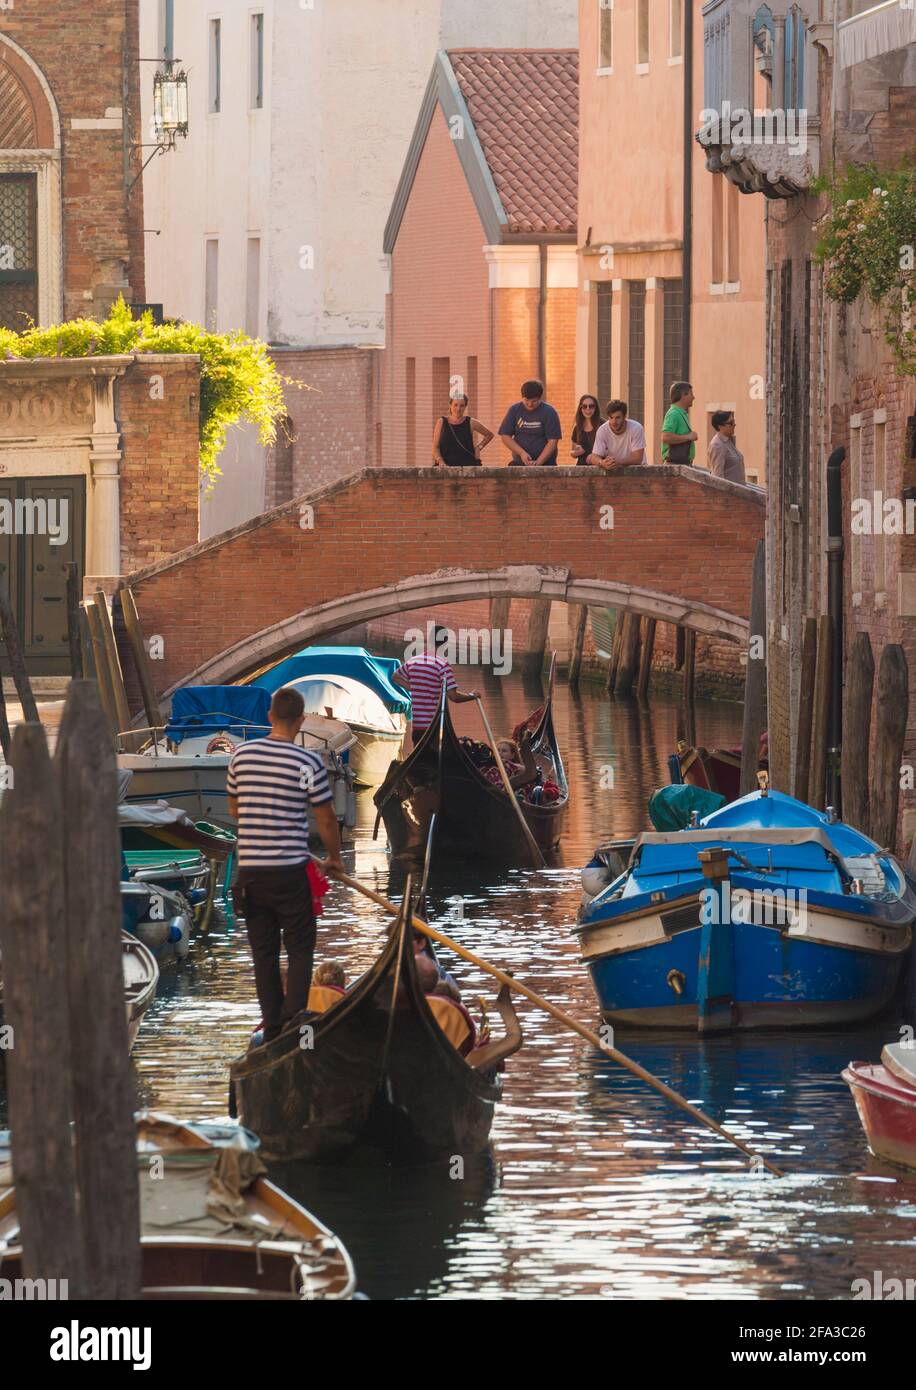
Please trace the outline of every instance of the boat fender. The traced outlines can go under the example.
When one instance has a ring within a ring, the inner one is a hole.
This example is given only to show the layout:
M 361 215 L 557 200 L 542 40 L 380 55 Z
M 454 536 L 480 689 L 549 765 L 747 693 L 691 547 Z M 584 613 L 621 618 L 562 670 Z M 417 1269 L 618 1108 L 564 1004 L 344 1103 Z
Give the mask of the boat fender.
M 180 915 L 170 920 L 168 939 L 169 943 L 173 945 L 176 957 L 183 958 L 189 953 L 190 924 L 186 916 Z
M 146 946 L 154 950 L 161 948 L 170 940 L 170 924 L 164 920 L 159 921 L 146 921 L 138 923 L 136 930 L 137 937 Z
M 601 893 L 612 881 L 611 869 L 604 865 L 590 864 L 581 870 L 581 882 L 583 890 L 590 897 L 594 897 Z

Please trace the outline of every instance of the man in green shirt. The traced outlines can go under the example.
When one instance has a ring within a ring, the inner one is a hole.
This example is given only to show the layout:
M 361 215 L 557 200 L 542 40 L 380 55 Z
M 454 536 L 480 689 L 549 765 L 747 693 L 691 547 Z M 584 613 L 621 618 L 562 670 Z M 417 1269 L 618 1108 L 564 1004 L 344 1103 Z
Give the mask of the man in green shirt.
M 695 394 L 691 385 L 686 382 L 675 382 L 670 389 L 669 397 L 671 404 L 664 418 L 662 429 L 662 461 L 682 464 L 693 463 L 696 451 L 695 446 L 698 436 L 691 428 L 688 412 L 695 400 Z M 673 457 L 669 456 L 673 450 Z

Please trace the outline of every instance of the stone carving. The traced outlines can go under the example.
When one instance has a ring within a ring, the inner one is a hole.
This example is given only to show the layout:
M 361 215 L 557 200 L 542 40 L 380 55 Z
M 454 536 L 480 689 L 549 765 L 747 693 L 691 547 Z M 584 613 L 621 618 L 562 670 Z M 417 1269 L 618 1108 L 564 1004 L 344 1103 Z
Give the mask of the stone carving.
M 91 383 L 84 380 L 28 382 L 8 380 L 0 380 L 0 437 L 12 438 L 50 434 L 91 433 L 93 424 L 93 404 Z

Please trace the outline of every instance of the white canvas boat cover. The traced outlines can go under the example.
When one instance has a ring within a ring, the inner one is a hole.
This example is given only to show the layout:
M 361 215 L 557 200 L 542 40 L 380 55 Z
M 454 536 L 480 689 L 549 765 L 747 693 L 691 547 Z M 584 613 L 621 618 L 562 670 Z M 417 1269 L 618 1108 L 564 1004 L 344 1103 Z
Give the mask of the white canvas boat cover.
M 396 734 L 403 731 L 404 717 L 389 712 L 379 695 L 365 685 L 350 676 L 315 674 L 289 682 L 289 688 L 297 689 L 303 697 L 307 713 L 325 715 L 330 711 L 330 717 L 352 726 L 357 725 L 375 732 Z
M 118 823 L 121 828 L 148 828 L 180 827 L 193 829 L 197 828 L 184 811 L 162 800 L 156 802 L 123 804 L 118 805 Z

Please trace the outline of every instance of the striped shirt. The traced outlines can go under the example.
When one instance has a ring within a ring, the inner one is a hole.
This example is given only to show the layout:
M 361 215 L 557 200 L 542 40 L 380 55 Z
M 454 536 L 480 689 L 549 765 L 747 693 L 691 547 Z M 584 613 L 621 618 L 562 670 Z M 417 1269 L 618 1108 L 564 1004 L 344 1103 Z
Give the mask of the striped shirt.
M 238 859 L 241 868 L 279 868 L 300 865 L 309 859 L 308 806 L 321 806 L 334 799 L 321 755 L 279 739 L 263 738 L 241 744 L 230 760 L 227 778 L 227 793 L 238 800 Z
M 397 680 L 406 682 L 412 698 L 412 724 L 415 732 L 427 728 L 438 715 L 441 699 L 443 684 L 448 691 L 457 689 L 457 681 L 449 664 L 439 657 L 424 655 L 412 658 L 400 666 L 395 674 Z

